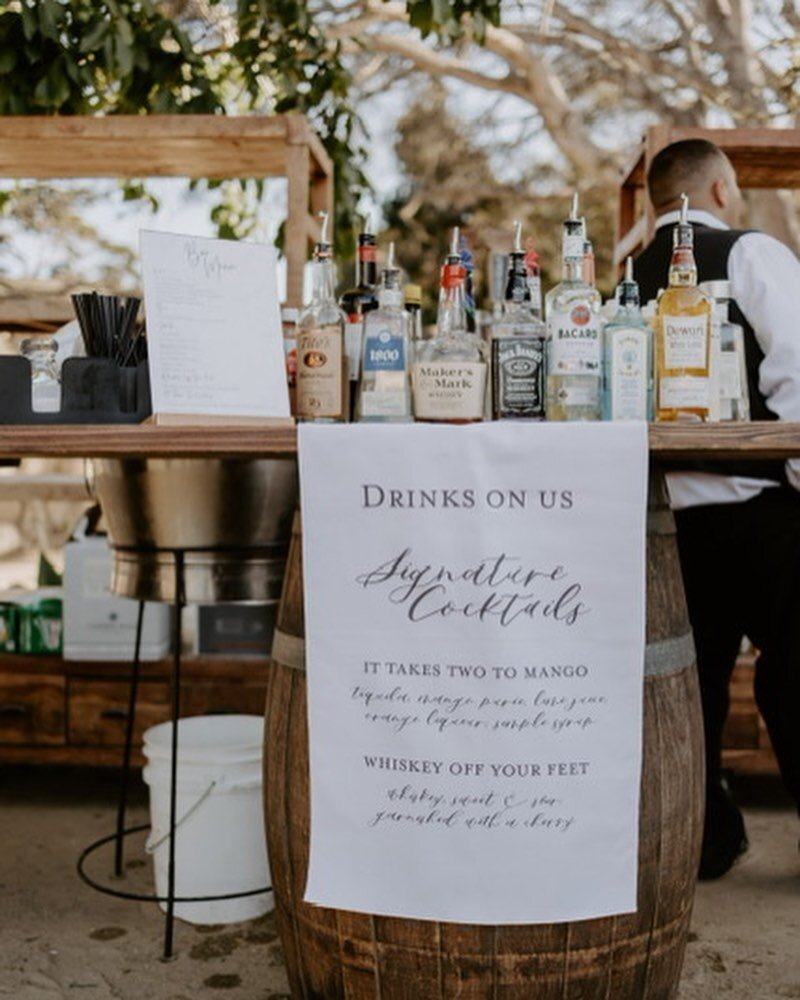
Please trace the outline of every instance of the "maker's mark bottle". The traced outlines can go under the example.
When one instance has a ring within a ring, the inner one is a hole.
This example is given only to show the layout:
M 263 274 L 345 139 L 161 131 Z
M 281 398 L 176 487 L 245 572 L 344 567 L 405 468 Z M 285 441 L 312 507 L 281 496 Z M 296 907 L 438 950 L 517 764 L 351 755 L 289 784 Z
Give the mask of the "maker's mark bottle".
M 322 212 L 320 238 L 315 248 L 312 269 L 313 278 L 311 303 L 300 315 L 297 332 L 296 408 L 298 421 L 343 422 L 348 419 L 349 403 L 348 368 L 345 347 L 345 315 L 337 304 L 335 294 L 335 277 L 331 245 L 327 239 L 328 214 Z
M 468 331 L 465 298 L 466 270 L 459 252 L 459 231 L 457 227 L 453 230 L 453 240 L 442 273 L 436 336 L 418 344 L 413 372 L 414 417 L 419 421 L 464 423 L 483 420 L 486 385 L 486 366 L 479 337 Z

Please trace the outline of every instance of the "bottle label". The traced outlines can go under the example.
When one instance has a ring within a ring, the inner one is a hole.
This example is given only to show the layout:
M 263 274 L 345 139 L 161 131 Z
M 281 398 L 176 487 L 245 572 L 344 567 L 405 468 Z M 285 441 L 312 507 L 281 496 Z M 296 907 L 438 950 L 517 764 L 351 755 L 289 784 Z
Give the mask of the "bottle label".
M 497 417 L 513 417 L 544 418 L 544 409 L 543 377 L 544 373 L 544 341 L 538 337 L 508 336 L 492 340 L 492 361 L 494 412 Z
M 550 339 L 550 346 L 548 360 L 549 366 L 548 370 L 551 375 L 583 373 L 599 373 L 601 361 L 601 347 L 600 328 L 597 317 L 585 303 L 577 303 L 568 311 L 552 313 L 548 319 L 548 331 Z
M 414 403 L 415 415 L 418 419 L 439 420 L 481 420 L 484 415 L 486 365 L 482 362 L 417 362 L 413 368 Z
M 689 316 L 672 316 L 666 315 L 662 317 L 664 342 L 665 364 L 667 369 L 706 369 L 708 365 L 709 315 Z
M 298 331 L 297 342 L 297 414 L 303 417 L 326 417 L 341 418 L 344 413 L 342 374 L 343 357 L 341 332 L 339 326 Z
M 363 317 L 359 316 L 356 321 L 350 322 L 345 325 L 345 340 L 347 357 L 348 377 L 350 381 L 358 381 L 360 369 L 362 349 Z
M 375 245 L 368 245 L 361 244 L 358 248 L 358 258 L 361 262 L 368 263 L 376 262 L 377 257 L 377 249 Z
M 737 351 L 720 351 L 718 358 L 719 366 L 719 386 L 721 399 L 732 400 L 738 400 L 742 394 L 742 383 L 740 361 Z
M 659 382 L 659 409 L 663 410 L 668 409 L 674 410 L 691 409 L 708 409 L 709 401 L 709 381 L 707 377 L 685 376 L 675 376 L 673 377 L 662 377 Z
M 579 260 L 584 258 L 584 237 L 580 234 L 569 234 L 565 233 L 563 239 L 562 256 L 564 260 L 568 259 Z
M 610 342 L 609 348 L 611 369 L 610 378 L 610 415 L 612 420 L 648 420 L 648 408 L 647 404 L 649 375 L 648 366 L 648 332 L 639 328 L 632 328 L 618 328 L 607 332 Z
M 361 417 L 403 418 L 410 419 L 410 408 L 407 392 L 403 389 L 390 389 L 370 390 L 362 388 L 360 399 L 360 413 Z
M 365 337 L 363 357 L 363 372 L 392 371 L 404 371 L 406 367 L 406 361 L 405 342 L 403 337 L 394 334 L 389 330 L 383 330 Z
M 583 380 L 578 384 L 561 381 L 557 386 L 554 393 L 557 405 L 561 407 L 590 408 L 598 410 L 600 402 L 600 389 L 598 380 Z

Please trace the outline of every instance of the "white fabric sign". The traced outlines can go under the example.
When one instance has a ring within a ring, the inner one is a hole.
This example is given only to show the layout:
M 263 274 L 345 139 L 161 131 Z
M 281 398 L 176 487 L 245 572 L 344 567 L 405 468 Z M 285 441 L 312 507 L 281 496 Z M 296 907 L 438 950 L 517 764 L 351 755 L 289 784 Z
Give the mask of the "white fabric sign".
M 299 435 L 302 500 L 311 771 L 311 849 L 306 901 L 333 907 L 420 919 L 490 924 L 568 921 L 634 911 L 636 894 L 645 612 L 646 425 L 642 424 L 486 424 L 467 426 L 300 426 Z
M 153 407 L 155 414 L 191 414 L 277 418 L 290 418 L 274 248 L 267 245 L 149 231 L 140 232 L 140 247 L 145 298 L 149 366 Z

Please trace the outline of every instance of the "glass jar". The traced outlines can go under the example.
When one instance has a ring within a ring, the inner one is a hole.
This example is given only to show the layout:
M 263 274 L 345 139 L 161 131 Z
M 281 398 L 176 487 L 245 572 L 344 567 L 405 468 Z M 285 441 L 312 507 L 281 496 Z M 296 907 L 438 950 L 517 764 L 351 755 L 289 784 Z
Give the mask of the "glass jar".
M 29 361 L 31 368 L 31 404 L 33 412 L 59 412 L 61 403 L 60 373 L 56 355 L 57 351 L 57 342 L 51 338 L 27 338 L 20 344 L 20 353 Z

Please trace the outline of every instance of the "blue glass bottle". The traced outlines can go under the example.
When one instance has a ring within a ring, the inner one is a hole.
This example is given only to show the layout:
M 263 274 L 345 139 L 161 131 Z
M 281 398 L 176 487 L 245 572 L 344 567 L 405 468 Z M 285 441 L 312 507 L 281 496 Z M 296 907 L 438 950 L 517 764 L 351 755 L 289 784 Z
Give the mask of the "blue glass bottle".
M 616 290 L 617 312 L 604 328 L 603 361 L 602 420 L 642 420 L 649 421 L 653 419 L 653 332 L 640 311 L 639 286 L 633 279 L 632 257 L 626 259 L 625 277 Z

